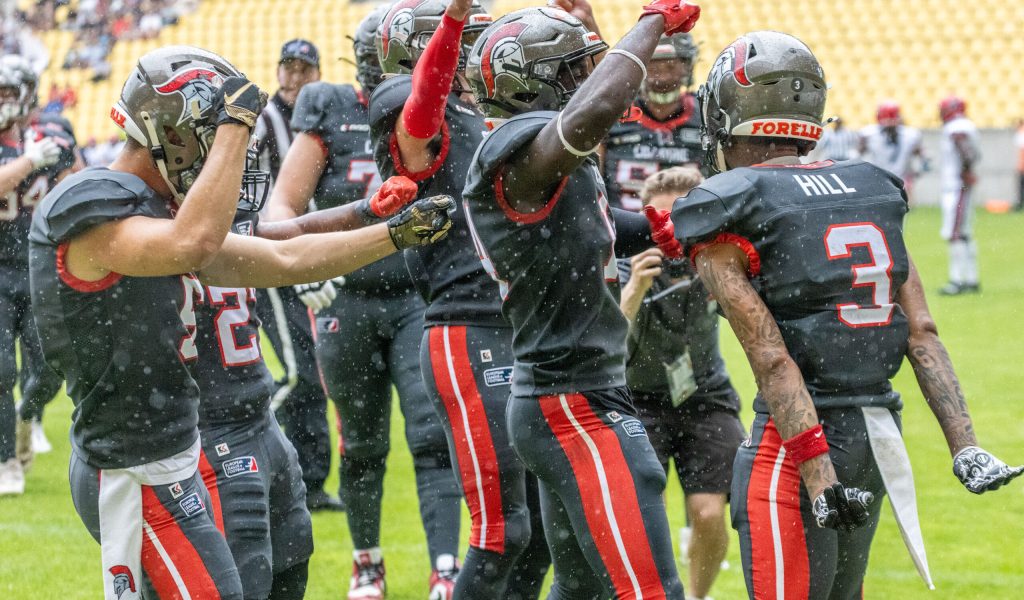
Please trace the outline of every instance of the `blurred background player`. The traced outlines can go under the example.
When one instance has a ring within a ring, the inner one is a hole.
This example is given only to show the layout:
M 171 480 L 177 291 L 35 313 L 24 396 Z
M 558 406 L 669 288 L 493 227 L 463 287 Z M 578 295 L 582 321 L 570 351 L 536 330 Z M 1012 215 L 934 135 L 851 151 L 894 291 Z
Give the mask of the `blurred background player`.
M 860 154 L 862 159 L 896 175 L 903 181 L 908 197 L 912 196 L 913 183 L 917 174 L 915 162 L 924 160 L 921 131 L 903 124 L 899 103 L 889 100 L 879 104 L 876 111 L 877 124 L 869 125 L 860 131 L 861 139 Z
M 307 490 L 306 499 L 310 510 L 343 511 L 344 505 L 325 491 L 324 486 L 330 467 L 330 434 L 327 416 L 327 397 L 320 378 L 310 317 L 307 308 L 298 296 L 309 287 L 303 286 L 258 290 L 257 315 L 284 370 L 283 377 L 274 396 L 274 405 L 289 440 L 297 451 Z M 272 181 L 276 184 L 280 168 L 294 136 L 290 124 L 295 104 L 302 87 L 320 79 L 318 47 L 306 40 L 294 39 L 282 45 L 277 72 L 279 88 L 261 114 L 254 133 L 261 164 L 269 168 Z
M 420 354 L 421 377 L 445 429 L 450 454 L 472 521 L 467 554 L 460 573 L 451 556 L 437 562 L 431 582 L 431 598 L 536 598 L 550 562 L 543 536 L 529 478 L 508 441 L 505 417 L 512 366 L 512 330 L 501 315 L 501 299 L 494 283 L 484 270 L 461 209 L 451 236 L 444 243 L 405 253 L 406 265 L 427 305 Z M 469 166 L 486 128 L 465 75 L 467 51 L 492 19 L 475 0 L 407 0 L 394 4 L 383 21 L 376 40 L 382 68 L 388 75 L 370 98 L 370 126 L 375 159 L 382 175 L 402 174 L 418 182 L 423 194 L 446 193 L 460 200 Z
M 966 117 L 966 102 L 955 95 L 942 100 L 939 106 L 940 117 L 943 123 L 941 144 L 942 162 L 940 174 L 941 178 L 942 238 L 949 243 L 949 282 L 938 291 L 943 295 L 957 295 L 980 292 L 977 252 L 977 243 L 973 236 L 973 193 L 977 180 L 976 168 L 980 158 L 979 136 L 976 126 Z
M 33 459 L 32 431 L 33 418 L 18 418 L 13 395 L 15 385 L 20 380 L 22 401 L 41 406 L 54 397 L 63 380 L 47 366 L 41 353 L 32 312 L 29 287 L 28 234 L 34 208 L 52 187 L 71 171 L 75 164 L 74 140 L 62 131 L 30 127 L 29 121 L 37 104 L 36 76 L 26 59 L 16 55 L 8 55 L 0 59 L 0 495 L 24 493 L 24 471 L 30 467 Z M 20 341 L 21 370 L 16 363 L 16 347 Z
M 1019 119 L 1014 138 L 1014 143 L 1017 154 L 1017 164 L 1016 168 L 1018 181 L 1017 200 L 1015 208 L 1018 212 L 1024 210 L 1024 119 Z
M 702 104 L 702 129 L 710 167 L 718 173 L 674 203 L 672 215 L 681 239 L 707 288 L 721 306 L 749 360 L 759 388 L 750 439 L 737 453 L 731 495 L 733 523 L 738 532 L 749 598 L 776 597 L 843 600 L 862 598 L 864 577 L 887 483 L 898 515 L 916 507 L 912 474 L 900 434 L 902 401 L 890 382 L 906 357 L 914 369 L 921 391 L 946 437 L 956 476 L 973 493 L 997 488 L 1024 472 L 1024 467 L 1012 468 L 977 446 L 969 413 L 957 378 L 928 311 L 921 283 L 902 239 L 907 200 L 899 177 L 859 160 L 802 164 L 802 159 L 817 141 L 828 89 L 821 66 L 808 47 L 794 37 L 779 32 L 761 31 L 747 33 L 721 52 L 699 94 Z M 764 135 L 785 124 L 786 134 Z M 902 521 L 910 530 L 921 525 Z
M 299 296 L 316 314 L 316 351 L 326 387 L 338 410 L 340 431 L 340 496 L 346 507 L 349 530 L 354 545 L 354 566 L 348 596 L 349 600 L 370 600 L 381 597 L 387 591 L 380 535 L 384 476 L 390 440 L 392 385 L 397 389 L 415 472 L 430 562 L 435 565 L 441 556 L 457 556 L 461 499 L 442 425 L 424 389 L 419 360 L 425 304 L 415 289 L 400 253 L 339 279 L 312 285 Z M 280 171 L 268 209 L 268 219 L 281 220 L 303 215 L 313 205 L 317 211 L 356 202 L 376 192 L 382 185 L 370 144 L 367 99 L 382 78 L 374 37 L 388 5 L 373 10 L 357 27 L 354 42 L 359 89 L 348 84 L 310 83 L 300 92 L 291 124 L 295 137 Z M 414 193 L 418 193 L 416 183 L 399 176 Z
M 699 133 L 699 115 L 694 96 L 689 90 L 693 80 L 693 69 L 698 56 L 698 48 L 689 34 L 662 37 L 648 66 L 648 72 L 636 104 L 640 112 L 613 127 L 604 145 L 603 161 L 605 181 L 610 205 L 631 210 L 641 210 L 639 191 L 648 177 L 671 166 L 690 165 L 699 167 L 702 157 Z
M 662 35 L 688 32 L 697 21 L 700 8 L 677 0 L 661 0 L 644 7 L 638 22 L 612 50 L 577 18 L 554 8 L 527 8 L 504 15 L 487 28 L 470 52 L 468 75 L 481 108 L 499 124 L 482 142 L 473 160 L 464 192 L 466 214 L 481 260 L 502 290 L 502 312 L 514 328 L 512 392 L 507 411 L 508 435 L 517 454 L 539 480 L 542 515 L 555 571 L 550 598 L 641 597 L 681 599 L 685 596 L 676 569 L 662 494 L 667 480 L 643 426 L 637 418 L 625 377 L 627 322 L 619 308 L 615 253 L 635 254 L 652 245 L 651 225 L 641 214 L 609 208 L 595 154 L 605 137 L 634 99 L 645 78 L 647 65 Z M 674 245 L 677 259 L 681 250 L 668 230 L 660 238 Z
M 826 160 L 843 161 L 857 158 L 860 145 L 860 137 L 857 131 L 851 130 L 846 127 L 845 122 L 841 117 L 837 116 L 824 124 L 819 142 L 810 156 L 812 160 Z M 827 126 L 831 124 L 831 129 Z
M 689 261 L 666 261 L 660 248 L 651 248 L 629 259 L 619 259 L 619 277 L 622 288 L 620 305 L 630 325 L 627 340 L 626 378 L 639 416 L 667 474 L 671 458 L 684 492 L 690 532 L 689 543 L 680 548 L 689 558 L 689 598 L 705 599 L 717 576 L 728 549 L 729 537 L 725 519 L 725 507 L 732 479 L 732 467 L 736 452 L 745 435 L 739 416 L 740 403 L 720 353 L 717 306 Z M 648 177 L 640 191 L 642 203 L 667 212 L 674 201 L 704 180 L 696 167 L 673 167 Z

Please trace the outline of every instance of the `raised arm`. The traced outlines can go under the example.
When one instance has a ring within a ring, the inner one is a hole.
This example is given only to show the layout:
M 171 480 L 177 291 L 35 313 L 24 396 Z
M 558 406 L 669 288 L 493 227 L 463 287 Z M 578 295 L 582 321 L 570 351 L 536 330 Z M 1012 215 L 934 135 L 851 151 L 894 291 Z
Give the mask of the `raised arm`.
M 326 167 L 327 151 L 323 144 L 316 136 L 309 133 L 298 133 L 289 147 L 274 183 L 274 187 L 267 205 L 267 221 L 285 221 L 305 214 L 310 200 L 313 196 L 318 182 Z
M 404 168 L 413 173 L 425 171 L 433 164 L 435 157 L 430 145 L 441 131 L 448 98 L 458 65 L 463 27 L 472 7 L 472 0 L 453 0 L 446 10 L 440 25 L 430 38 L 424 51 L 413 70 L 411 94 L 398 119 L 396 130 L 397 143 Z
M 596 151 L 599 144 L 632 103 L 646 74 L 646 65 L 662 33 L 688 32 L 696 22 L 700 12 L 699 7 L 677 0 L 657 0 L 645 8 L 639 21 L 604 58 L 575 93 L 556 119 L 543 128 L 531 143 L 506 165 L 506 198 L 520 212 L 532 212 L 544 204 L 549 197 L 553 185 L 576 169 L 585 159 Z M 573 73 L 578 77 L 586 73 Z
M 896 300 L 907 316 L 909 328 L 907 357 L 913 369 L 923 395 L 943 431 L 950 453 L 954 458 L 954 473 L 971 492 L 980 493 L 997 488 L 1024 472 L 1024 467 L 1010 468 L 1003 462 L 977 446 L 977 441 L 965 397 L 946 349 L 938 335 L 937 328 L 928 308 L 923 289 L 923 285 L 915 266 L 911 261 L 908 279 L 899 289 Z

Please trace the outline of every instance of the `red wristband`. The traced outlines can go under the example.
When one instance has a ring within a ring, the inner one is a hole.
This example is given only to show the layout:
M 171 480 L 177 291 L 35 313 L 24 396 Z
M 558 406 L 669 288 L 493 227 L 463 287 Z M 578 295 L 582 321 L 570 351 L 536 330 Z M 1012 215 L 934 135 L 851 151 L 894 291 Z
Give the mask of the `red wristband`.
M 456 20 L 445 14 L 440 25 L 432 35 L 413 71 L 411 92 L 402 113 L 402 124 L 410 135 L 419 139 L 431 139 L 440 132 L 448 97 L 457 68 L 461 49 L 461 39 L 464 23 Z
M 818 424 L 813 427 L 806 430 L 782 442 L 788 456 L 798 465 L 804 462 L 829 451 L 829 446 L 823 432 L 822 426 Z

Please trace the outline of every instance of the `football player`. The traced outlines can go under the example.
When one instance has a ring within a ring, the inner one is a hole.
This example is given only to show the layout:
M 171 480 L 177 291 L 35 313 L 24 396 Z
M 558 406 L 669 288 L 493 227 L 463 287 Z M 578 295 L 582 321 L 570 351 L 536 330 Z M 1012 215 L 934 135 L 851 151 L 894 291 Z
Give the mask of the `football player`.
M 689 33 L 665 37 L 660 40 L 652 59 L 636 105 L 639 110 L 636 114 L 613 127 L 604 145 L 603 168 L 609 201 L 614 206 L 639 211 L 642 207 L 639 192 L 645 180 L 650 176 L 669 167 L 687 165 L 700 166 L 702 156 L 699 135 L 699 118 L 694 95 L 688 91 L 692 84 L 694 67 L 698 56 L 698 49 Z
M 431 599 L 466 598 L 537 597 L 550 560 L 541 534 L 538 511 L 529 511 L 526 470 L 509 445 L 504 423 L 512 365 L 512 331 L 501 315 L 499 294 L 483 268 L 460 210 L 451 236 L 433 248 L 406 252 L 406 265 L 426 305 L 420 359 L 421 375 L 445 430 L 451 457 L 473 522 L 463 571 L 453 584 L 456 568 L 453 561 L 437 565 L 431 581 Z M 460 198 L 469 164 L 485 129 L 484 117 L 477 109 L 464 74 L 466 52 L 491 19 L 475 0 L 404 0 L 393 5 L 383 19 L 376 41 L 382 69 L 389 75 L 370 97 L 369 118 L 374 155 L 382 175 L 402 174 L 417 182 L 423 194 L 445 193 Z
M 198 387 L 188 368 L 197 359 L 195 298 L 203 294 L 203 284 L 224 287 L 273 287 L 326 279 L 356 269 L 411 244 L 429 243 L 446 235 L 451 199 L 427 199 L 384 223 L 352 232 L 315 234 L 277 242 L 228 233 L 244 183 L 246 198 L 256 200 L 267 173 L 246 170 L 250 134 L 267 96 L 220 56 L 198 48 L 175 46 L 157 49 L 139 59 L 110 115 L 130 138 L 110 169 L 86 170 L 67 178 L 48 194 L 34 216 L 29 238 L 33 310 L 47 362 L 65 377 L 74 404 L 70 477 L 75 508 L 101 548 L 106 599 L 136 598 L 144 586 L 151 597 L 243 598 L 243 589 L 232 555 L 211 514 L 211 499 L 199 475 Z
M 28 258 L 28 233 L 34 208 L 51 187 L 74 167 L 75 158 L 73 138 L 62 132 L 28 126 L 28 122 L 37 103 L 36 76 L 28 62 L 19 55 L 9 55 L 0 60 L 0 495 L 24 493 L 24 473 L 33 461 L 32 424 L 17 418 L 13 394 L 20 373 L 16 362 L 16 346 L 20 340 L 22 362 L 20 374 L 23 401 L 42 405 L 59 390 L 62 381 L 45 363 L 39 349 L 38 338 L 30 310 Z
M 389 450 L 393 384 L 397 389 L 420 496 L 420 510 L 432 566 L 457 555 L 461 501 L 442 425 L 424 389 L 418 360 L 425 304 L 414 289 L 401 255 L 395 255 L 343 277 L 339 286 L 330 281 L 308 286 L 299 296 L 316 313 L 316 350 L 327 391 L 338 409 L 341 445 L 339 494 L 347 509 L 347 518 L 354 548 L 354 563 L 348 596 L 349 600 L 370 600 L 383 597 L 386 590 L 380 540 L 382 500 L 386 460 Z M 300 92 L 292 118 L 292 128 L 296 134 L 279 173 L 268 207 L 268 219 L 288 219 L 305 213 L 313 198 L 317 210 L 348 205 L 376 192 L 382 183 L 371 149 L 367 111 L 368 97 L 381 80 L 382 73 L 373 36 L 389 6 L 383 5 L 372 11 L 357 27 L 354 42 L 359 89 L 347 84 L 311 83 Z M 417 184 L 398 175 L 410 192 L 417 194 Z
M 531 8 L 509 13 L 487 28 L 471 50 L 467 72 L 480 105 L 490 118 L 505 120 L 484 139 L 471 163 L 464 193 L 464 205 L 481 260 L 497 281 L 503 298 L 502 312 L 514 328 L 512 389 L 507 411 L 508 436 L 516 453 L 539 479 L 544 527 L 555 567 L 551 598 L 684 598 L 676 569 L 662 494 L 667 480 L 641 421 L 637 419 L 625 378 L 626 321 L 618 306 L 615 254 L 633 255 L 652 242 L 647 218 L 627 211 L 613 219 L 594 154 L 602 140 L 632 102 L 646 76 L 646 67 L 662 35 L 689 32 L 699 16 L 699 7 L 674 0 L 659 0 L 645 7 L 636 26 L 595 66 L 595 58 L 609 47 L 571 14 L 552 8 Z M 677 258 L 680 250 L 671 235 L 659 225 L 662 239 Z M 629 218 L 642 222 L 641 235 L 624 235 Z M 624 248 L 626 240 L 641 247 Z
M 979 135 L 976 126 L 966 117 L 966 102 L 957 96 L 951 96 L 940 102 L 939 111 L 943 125 L 942 130 L 941 203 L 943 219 L 941 237 L 949 243 L 949 282 L 939 290 L 940 294 L 952 296 L 980 291 L 977 257 L 977 243 L 973 236 L 973 191 L 977 183 L 976 165 L 980 159 Z
M 673 205 L 672 220 L 704 283 L 723 310 L 746 353 L 759 387 L 750 439 L 740 448 L 735 464 L 731 495 L 733 523 L 738 532 L 749 598 L 860 599 L 865 570 L 884 495 L 883 468 L 904 490 L 913 483 L 899 433 L 901 399 L 890 383 L 906 356 L 947 440 L 957 478 L 975 494 L 999 487 L 1021 473 L 978 447 L 963 394 L 927 307 L 919 277 L 901 235 L 908 202 L 899 177 L 859 160 L 803 164 L 801 160 L 820 138 L 827 85 L 820 65 L 807 46 L 788 34 L 760 30 L 742 36 L 720 54 L 699 92 L 707 166 L 718 172 Z M 892 503 L 914 502 L 893 488 Z
M 861 131 L 861 158 L 900 177 L 909 197 L 911 194 L 915 176 L 914 160 L 923 160 L 922 141 L 920 130 L 903 125 L 899 104 L 893 101 L 885 101 L 878 105 L 876 113 L 877 124 L 866 127 Z

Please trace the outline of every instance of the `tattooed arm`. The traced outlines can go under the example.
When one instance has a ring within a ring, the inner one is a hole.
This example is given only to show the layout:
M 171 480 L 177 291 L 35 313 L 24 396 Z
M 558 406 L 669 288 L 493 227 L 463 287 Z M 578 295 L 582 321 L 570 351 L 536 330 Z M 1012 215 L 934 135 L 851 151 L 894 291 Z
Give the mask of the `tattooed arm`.
M 972 422 L 964 396 L 947 351 L 938 336 L 936 325 L 929 311 L 923 289 L 923 285 L 915 266 L 911 260 L 908 280 L 899 288 L 896 300 L 907 316 L 909 323 L 909 342 L 907 356 L 913 368 L 921 390 L 943 432 L 952 456 L 965 447 L 977 445 Z
M 774 318 L 747 278 L 747 257 L 739 248 L 726 244 L 717 244 L 708 247 L 698 253 L 695 259 L 697 269 L 708 290 L 722 308 L 748 358 L 759 389 L 768 405 L 773 420 L 782 439 L 786 440 L 819 424 L 816 411 L 798 367 L 789 354 Z M 801 476 L 811 498 L 816 498 L 827 487 L 838 481 L 828 453 L 824 453 L 800 464 Z

